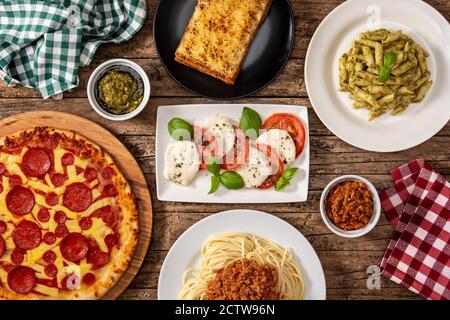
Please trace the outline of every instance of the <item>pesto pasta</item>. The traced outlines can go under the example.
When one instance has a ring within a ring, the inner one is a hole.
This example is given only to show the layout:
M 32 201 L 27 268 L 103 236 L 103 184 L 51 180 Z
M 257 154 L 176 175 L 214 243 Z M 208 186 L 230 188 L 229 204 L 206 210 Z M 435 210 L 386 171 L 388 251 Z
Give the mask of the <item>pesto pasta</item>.
M 401 31 L 392 32 L 385 29 L 361 33 L 359 37 L 353 44 L 351 49 L 339 59 L 339 82 L 341 91 L 350 93 L 350 97 L 354 100 L 353 107 L 357 109 L 365 108 L 370 112 L 369 121 L 374 119 L 389 111 L 393 115 L 398 115 L 408 108 L 410 104 L 422 101 L 432 84 L 431 76 L 427 63 L 428 53 L 413 40 Z

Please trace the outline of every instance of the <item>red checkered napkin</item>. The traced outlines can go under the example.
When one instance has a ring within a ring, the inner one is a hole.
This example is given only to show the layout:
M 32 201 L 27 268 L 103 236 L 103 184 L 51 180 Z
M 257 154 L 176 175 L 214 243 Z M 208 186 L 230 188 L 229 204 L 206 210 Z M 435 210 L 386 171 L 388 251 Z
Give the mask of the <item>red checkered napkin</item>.
M 416 160 L 392 171 L 391 175 L 395 183 L 393 187 L 380 194 L 382 205 L 388 219 L 394 227 L 390 242 L 381 262 L 382 275 L 429 299 L 450 299 L 450 183 L 441 175 L 423 160 Z

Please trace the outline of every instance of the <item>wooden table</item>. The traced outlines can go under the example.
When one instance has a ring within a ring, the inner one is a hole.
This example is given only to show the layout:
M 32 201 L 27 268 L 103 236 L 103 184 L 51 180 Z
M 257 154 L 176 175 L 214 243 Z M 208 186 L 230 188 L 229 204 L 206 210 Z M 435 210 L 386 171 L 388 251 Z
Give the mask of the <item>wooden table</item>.
M 156 199 L 155 178 L 155 132 L 156 110 L 159 105 L 215 102 L 194 96 L 182 88 L 170 77 L 161 64 L 155 52 L 152 36 L 152 22 L 157 0 L 148 0 L 148 18 L 144 28 L 129 42 L 120 46 L 106 45 L 99 49 L 92 65 L 80 72 L 80 86 L 75 92 L 66 94 L 63 100 L 42 100 L 34 90 L 20 88 L 6 88 L 4 84 L 0 84 L 0 118 L 31 110 L 55 110 L 75 113 L 100 123 L 120 138 L 136 157 L 144 172 L 151 190 L 154 214 L 154 226 L 151 247 L 143 266 L 137 277 L 120 298 L 127 299 L 155 299 L 159 272 L 167 251 L 184 230 L 201 219 L 222 210 L 242 208 L 256 209 L 275 214 L 293 225 L 305 235 L 318 253 L 326 274 L 328 299 L 420 299 L 416 295 L 386 279 L 382 279 L 381 290 L 367 290 L 367 267 L 378 263 L 388 243 L 391 227 L 384 216 L 374 230 L 362 238 L 351 240 L 341 238 L 331 233 L 322 222 L 319 211 L 319 201 L 321 190 L 334 177 L 344 174 L 354 174 L 363 175 L 373 182 L 380 191 L 391 185 L 389 170 L 416 158 L 424 158 L 450 179 L 450 124 L 429 141 L 413 149 L 398 153 L 380 154 L 364 151 L 351 146 L 337 138 L 323 125 L 315 114 L 308 99 L 303 77 L 304 60 L 310 39 L 318 25 L 329 12 L 342 2 L 337 0 L 291 0 L 295 16 L 295 46 L 289 61 L 280 76 L 265 89 L 254 96 L 238 101 L 244 103 L 272 103 L 305 105 L 310 108 L 310 122 L 311 156 L 309 202 L 277 205 L 208 205 L 161 202 Z M 152 96 L 149 105 L 139 117 L 127 122 L 111 122 L 100 117 L 92 110 L 86 97 L 86 83 L 93 69 L 105 60 L 118 57 L 132 59 L 144 67 L 152 82 Z M 449 20 L 450 16 L 450 2 L 446 0 L 427 0 L 438 10 Z

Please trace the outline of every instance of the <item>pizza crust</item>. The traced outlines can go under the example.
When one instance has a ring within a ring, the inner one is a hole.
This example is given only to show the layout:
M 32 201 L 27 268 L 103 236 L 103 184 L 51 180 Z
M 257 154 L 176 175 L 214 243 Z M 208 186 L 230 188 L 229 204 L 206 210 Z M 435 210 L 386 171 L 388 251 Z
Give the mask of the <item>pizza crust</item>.
M 111 156 L 106 152 L 97 144 L 78 133 L 74 131 L 51 128 L 36 128 L 22 131 L 0 138 L 0 146 L 4 144 L 7 137 L 13 138 L 18 137 L 23 133 L 34 134 L 45 131 L 52 133 L 57 133 L 62 136 L 82 144 L 81 147 L 97 160 L 103 160 L 105 165 L 111 166 L 114 170 L 116 174 L 111 180 L 118 192 L 118 196 L 121 206 L 121 216 L 122 220 L 119 225 L 120 242 L 120 249 L 115 248 L 111 251 L 110 262 L 102 268 L 94 271 L 96 278 L 96 282 L 90 286 L 84 286 L 80 289 L 76 290 L 60 291 L 57 296 L 47 297 L 42 295 L 31 293 L 24 295 L 18 294 L 6 288 L 0 286 L 0 299 L 14 300 L 19 299 L 27 300 L 42 299 L 58 300 L 63 299 L 67 300 L 74 299 L 85 300 L 98 299 L 105 295 L 118 281 L 128 268 L 130 264 L 138 243 L 139 231 L 139 217 L 135 199 L 130 186 Z

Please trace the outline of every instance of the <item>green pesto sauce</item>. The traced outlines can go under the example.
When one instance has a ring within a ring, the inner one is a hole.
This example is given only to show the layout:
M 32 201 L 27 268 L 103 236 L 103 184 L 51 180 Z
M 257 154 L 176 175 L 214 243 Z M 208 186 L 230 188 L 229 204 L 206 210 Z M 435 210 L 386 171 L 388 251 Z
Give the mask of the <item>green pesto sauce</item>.
M 102 77 L 98 83 L 98 96 L 102 103 L 104 108 L 110 113 L 119 115 L 129 113 L 135 110 L 141 103 L 143 99 L 143 94 L 139 89 L 137 81 L 129 73 L 116 70 L 113 70 L 103 77 Z

